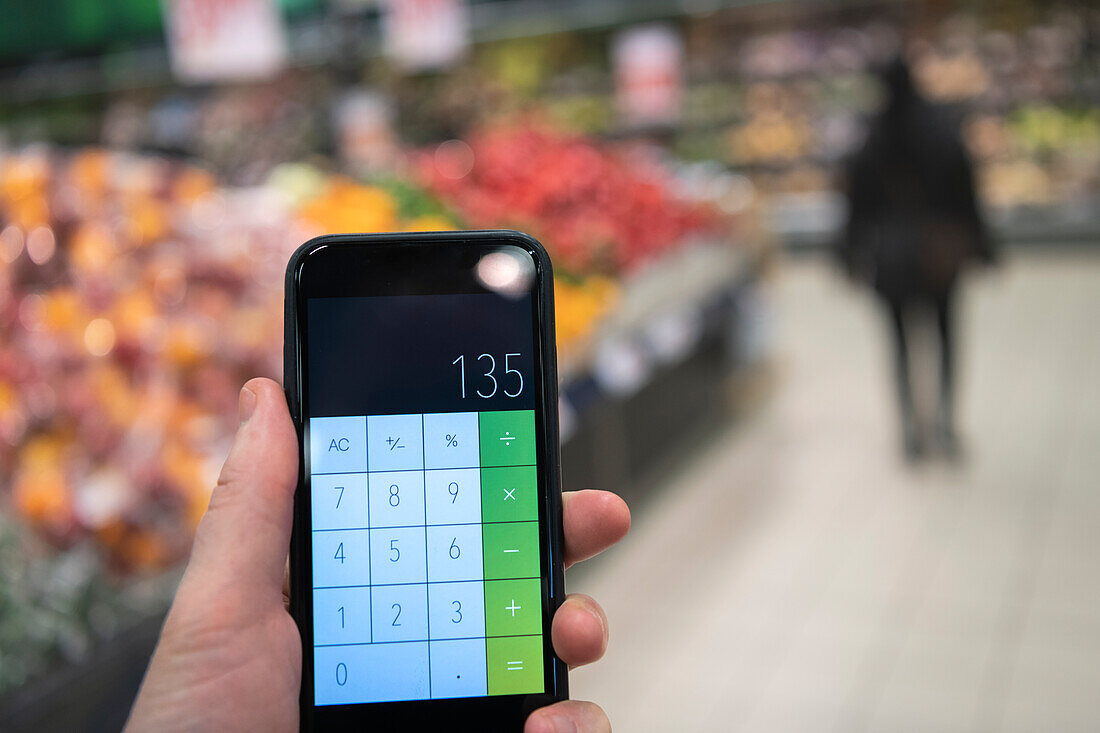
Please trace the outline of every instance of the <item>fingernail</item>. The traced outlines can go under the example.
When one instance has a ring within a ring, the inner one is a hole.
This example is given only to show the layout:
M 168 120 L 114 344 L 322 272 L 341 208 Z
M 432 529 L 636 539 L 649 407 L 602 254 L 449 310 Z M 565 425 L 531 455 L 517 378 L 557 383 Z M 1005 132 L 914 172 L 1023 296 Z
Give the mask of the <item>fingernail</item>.
M 549 720 L 553 733 L 578 733 L 578 728 L 574 720 L 568 716 L 556 715 L 551 715 Z
M 601 629 L 602 634 L 605 641 L 609 638 L 609 630 L 607 626 L 605 615 L 601 613 L 594 600 L 587 596 L 580 596 L 575 599 L 584 607 L 586 612 L 596 620 Z
M 248 421 L 254 413 L 257 402 L 257 394 L 246 386 L 241 389 L 239 397 L 239 420 L 242 425 Z

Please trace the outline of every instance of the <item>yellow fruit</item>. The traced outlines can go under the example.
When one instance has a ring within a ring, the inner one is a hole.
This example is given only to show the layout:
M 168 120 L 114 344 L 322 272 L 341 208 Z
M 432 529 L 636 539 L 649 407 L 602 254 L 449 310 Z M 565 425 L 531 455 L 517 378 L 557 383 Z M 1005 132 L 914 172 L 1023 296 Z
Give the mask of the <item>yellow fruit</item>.
M 79 295 L 70 288 L 60 288 L 42 296 L 42 323 L 47 330 L 60 333 L 79 333 L 82 339 L 83 329 L 87 320 L 83 303 Z
M 386 191 L 377 187 L 358 184 L 349 178 L 334 178 L 319 196 L 306 202 L 299 211 L 299 216 L 310 226 L 324 233 L 392 231 L 397 228 L 396 203 Z
M 454 225 L 451 221 L 442 216 L 436 215 L 426 215 L 411 220 L 404 226 L 404 231 L 411 232 L 436 231 L 444 231 L 453 229 Z
M 17 510 L 32 522 L 40 523 L 65 521 L 71 511 L 71 498 L 67 479 L 63 470 L 64 442 L 52 436 L 40 436 L 27 443 L 20 455 L 19 468 L 14 484 L 13 496 Z
M 92 221 L 80 225 L 72 236 L 70 244 L 70 259 L 74 267 L 83 274 L 90 276 L 102 274 L 114 265 L 117 249 L 115 238 L 107 225 L 101 222 Z
M 216 181 L 212 175 L 205 171 L 197 168 L 188 168 L 179 174 L 172 188 L 172 196 L 181 204 L 186 206 L 192 204 L 202 196 L 215 190 L 217 186 Z

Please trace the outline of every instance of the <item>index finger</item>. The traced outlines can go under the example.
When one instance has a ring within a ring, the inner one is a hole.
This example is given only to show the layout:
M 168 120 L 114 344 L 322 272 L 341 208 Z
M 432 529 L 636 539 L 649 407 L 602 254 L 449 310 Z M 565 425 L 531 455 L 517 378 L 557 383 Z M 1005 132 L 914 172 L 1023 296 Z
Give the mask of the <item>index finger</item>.
M 631 520 L 630 512 L 625 502 L 615 494 L 607 491 L 587 489 L 578 491 L 563 492 L 565 548 L 565 564 L 567 568 L 575 563 L 589 558 L 603 551 L 623 538 L 629 529 Z

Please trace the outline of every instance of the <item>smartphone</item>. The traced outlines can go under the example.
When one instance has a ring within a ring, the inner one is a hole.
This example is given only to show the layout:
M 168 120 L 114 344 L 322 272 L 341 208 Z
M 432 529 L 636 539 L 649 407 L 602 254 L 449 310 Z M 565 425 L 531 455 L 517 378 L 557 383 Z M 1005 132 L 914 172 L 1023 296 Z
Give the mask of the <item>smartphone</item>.
M 308 241 L 292 256 L 286 271 L 284 385 L 302 447 L 290 558 L 291 608 L 303 642 L 302 730 L 342 730 L 364 725 L 446 725 L 447 730 L 519 730 L 531 710 L 567 697 L 567 667 L 555 657 L 550 638 L 551 617 L 564 598 L 552 269 L 544 248 L 535 239 L 512 230 L 327 236 Z

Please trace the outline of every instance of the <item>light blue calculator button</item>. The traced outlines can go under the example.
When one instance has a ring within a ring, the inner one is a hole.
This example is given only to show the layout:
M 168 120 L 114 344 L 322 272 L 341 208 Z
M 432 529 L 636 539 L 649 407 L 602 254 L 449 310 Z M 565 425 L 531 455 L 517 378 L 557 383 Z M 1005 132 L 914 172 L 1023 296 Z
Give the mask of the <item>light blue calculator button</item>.
M 424 453 L 425 467 L 429 469 L 448 468 L 470 468 L 479 466 L 479 446 L 478 413 L 474 412 L 464 413 L 441 413 L 424 415 Z
M 389 415 L 367 416 L 369 471 L 390 471 L 423 469 L 424 459 L 422 440 L 423 430 L 423 420 L 421 414 Z
M 465 639 L 456 641 L 430 641 L 431 695 L 432 699 L 483 696 L 487 695 L 486 652 L 486 639 Z
M 428 642 L 412 642 L 408 643 L 371 644 L 351 646 L 316 647 L 314 651 L 314 685 L 316 705 L 348 704 L 423 699 L 429 697 L 428 660 Z
M 363 472 L 367 470 L 366 427 L 366 418 L 361 416 L 310 418 L 310 470 L 311 474 L 332 473 Z

